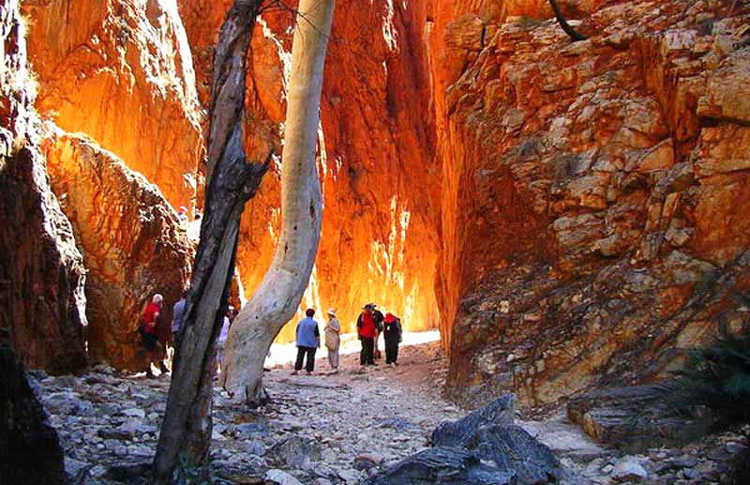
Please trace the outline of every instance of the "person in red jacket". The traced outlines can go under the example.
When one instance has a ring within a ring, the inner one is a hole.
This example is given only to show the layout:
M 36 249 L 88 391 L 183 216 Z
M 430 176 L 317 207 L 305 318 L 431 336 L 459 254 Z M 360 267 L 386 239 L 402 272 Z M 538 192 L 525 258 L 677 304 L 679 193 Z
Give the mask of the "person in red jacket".
M 375 339 L 378 335 L 374 313 L 374 307 L 370 304 L 364 306 L 364 311 L 359 315 L 357 322 L 358 335 L 361 341 L 362 347 L 360 355 L 360 365 L 375 365 L 374 358 L 374 353 Z
M 158 321 L 162 311 L 163 301 L 163 296 L 159 294 L 155 294 L 150 302 L 146 306 L 142 318 L 141 334 L 146 356 L 146 373 L 147 377 L 154 377 L 151 368 L 151 363 L 155 361 L 162 372 L 166 371 L 164 364 L 159 358 L 159 344 Z

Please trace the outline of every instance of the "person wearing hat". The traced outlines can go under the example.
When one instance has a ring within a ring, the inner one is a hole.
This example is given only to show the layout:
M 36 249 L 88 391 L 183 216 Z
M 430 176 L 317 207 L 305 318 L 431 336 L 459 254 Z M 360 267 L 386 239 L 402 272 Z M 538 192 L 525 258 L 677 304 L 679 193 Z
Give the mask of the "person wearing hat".
M 401 342 L 402 334 L 401 320 L 391 313 L 387 313 L 384 319 L 384 331 L 383 331 L 385 343 L 386 361 L 386 365 L 397 365 L 399 343 Z
M 375 322 L 374 307 L 372 304 L 367 304 L 358 318 L 357 323 L 358 336 L 360 337 L 362 348 L 360 355 L 360 365 L 375 365 L 374 358 L 374 352 L 375 340 L 378 334 Z
M 328 360 L 331 367 L 336 372 L 338 372 L 339 362 L 339 357 L 340 337 L 341 327 L 337 317 L 335 309 L 329 309 L 328 314 L 329 320 L 324 329 L 325 335 L 325 344 L 328 350 Z

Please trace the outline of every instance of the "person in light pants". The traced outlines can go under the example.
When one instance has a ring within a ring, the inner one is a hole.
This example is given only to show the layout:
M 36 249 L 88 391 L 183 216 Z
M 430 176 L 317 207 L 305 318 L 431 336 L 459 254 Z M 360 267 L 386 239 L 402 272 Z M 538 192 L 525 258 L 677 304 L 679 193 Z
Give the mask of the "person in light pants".
M 339 357 L 340 337 L 341 327 L 337 317 L 335 309 L 330 309 L 328 312 L 329 320 L 324 329 L 325 333 L 325 343 L 328 350 L 328 358 L 329 364 L 334 371 L 338 373 L 339 361 Z

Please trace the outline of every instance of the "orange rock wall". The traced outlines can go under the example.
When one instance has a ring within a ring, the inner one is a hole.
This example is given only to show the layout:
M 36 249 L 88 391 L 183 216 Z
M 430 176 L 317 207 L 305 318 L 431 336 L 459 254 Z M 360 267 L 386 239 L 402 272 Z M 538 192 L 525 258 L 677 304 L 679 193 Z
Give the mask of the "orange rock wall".
M 107 362 L 119 369 L 143 370 L 142 348 L 136 332 L 144 304 L 156 293 L 163 294 L 165 303 L 162 310 L 158 329 L 163 343 L 170 338 L 171 307 L 179 299 L 190 273 L 194 250 L 184 230 L 157 187 L 147 182 L 143 176 L 128 169 L 122 161 L 84 137 L 56 133 L 43 142 L 53 189 L 62 201 L 63 210 L 72 222 L 88 273 L 86 285 L 87 313 L 89 322 L 88 345 L 92 362 Z
M 192 206 L 196 188 L 196 168 L 203 149 L 199 110 L 192 59 L 183 26 L 173 0 L 142 0 L 51 0 L 44 2 L 25 2 L 24 7 L 30 23 L 29 50 L 32 64 L 39 81 L 39 96 L 36 105 L 41 114 L 52 119 L 65 131 L 85 133 L 123 160 L 130 168 L 144 174 L 149 181 L 157 183 L 173 207 Z
M 412 9 L 402 10 L 402 5 L 339 1 L 337 5 L 327 62 L 322 107 L 320 170 L 324 196 L 324 217 L 321 245 L 311 284 L 302 304 L 324 310 L 335 306 L 346 329 L 350 331 L 363 303 L 373 301 L 403 317 L 410 330 L 433 328 L 440 322 L 433 288 L 437 256 L 436 217 L 440 170 L 434 156 L 430 86 L 421 28 L 426 12 Z M 291 45 L 290 28 L 292 17 L 288 12 L 272 11 L 264 14 L 254 34 L 248 79 L 246 139 L 250 155 L 262 159 L 271 147 L 280 148 L 286 109 L 284 70 L 290 59 Z M 258 285 L 269 265 L 279 227 L 279 165 L 265 178 L 258 196 L 249 203 L 244 216 L 238 256 L 238 264 L 246 296 Z M 227 2 L 218 2 L 204 8 L 202 3 L 182 2 L 180 7 L 197 63 L 198 79 L 209 79 L 210 66 L 208 52 L 215 41 Z M 282 341 L 293 337 L 293 324 L 283 330 Z M 210 29 L 193 18 L 197 14 L 216 26 Z
M 731 295 L 747 291 L 750 216 L 744 127 L 745 103 L 732 93 L 745 93 L 749 79 L 747 13 L 714 1 L 696 2 L 687 10 L 683 2 L 626 1 L 583 5 L 581 30 L 592 39 L 572 44 L 554 21 L 483 13 L 480 4 L 467 11 L 448 6 L 443 19 L 436 13 L 432 60 L 435 73 L 438 147 L 443 166 L 440 291 L 443 315 L 452 322 L 449 389 L 456 398 L 474 404 L 512 390 L 528 403 L 545 404 L 590 387 L 659 377 L 679 360 L 680 350 L 709 340 L 723 326 L 742 327 L 744 309 Z
M 739 302 L 750 286 L 750 183 L 748 179 L 749 67 L 748 12 L 720 1 L 562 0 L 564 12 L 591 39 L 573 44 L 552 19 L 547 0 L 368 2 L 338 1 L 327 61 L 321 115 L 319 172 L 323 186 L 325 215 L 318 261 L 302 306 L 336 307 L 346 330 L 351 330 L 361 304 L 372 300 L 402 316 L 409 331 L 438 327 L 451 356 L 449 391 L 457 398 L 473 405 L 511 389 L 527 403 L 547 404 L 586 388 L 656 378 L 679 362 L 682 349 L 706 341 L 722 327 L 740 328 L 748 318 Z M 27 6 L 32 23 L 32 50 L 40 81 L 40 108 L 66 131 L 83 131 L 160 187 L 172 205 L 189 201 L 200 178 L 199 106 L 207 108 L 213 49 L 229 1 L 183 0 L 172 2 L 53 0 Z M 292 16 L 273 8 L 263 14 L 254 35 L 249 63 L 245 136 L 249 155 L 257 159 L 282 146 Z M 246 296 L 254 290 L 269 265 L 279 227 L 279 172 L 278 159 L 242 218 L 238 265 Z M 56 178 L 69 184 L 73 173 L 94 175 L 66 162 Z M 49 154 L 66 161 L 68 150 L 54 144 Z M 108 235 L 80 238 L 84 249 Z M 71 216 L 84 234 L 87 216 Z M 281 338 L 289 341 L 295 327 L 290 324 Z M 117 263 L 117 272 L 130 272 L 126 263 Z M 110 344 L 114 354 L 124 341 Z

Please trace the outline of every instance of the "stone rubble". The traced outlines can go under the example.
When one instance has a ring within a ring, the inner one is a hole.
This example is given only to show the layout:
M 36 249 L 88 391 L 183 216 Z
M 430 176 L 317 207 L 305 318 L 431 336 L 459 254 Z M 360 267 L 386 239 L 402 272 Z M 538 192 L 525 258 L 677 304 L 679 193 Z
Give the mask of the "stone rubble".
M 331 374 L 321 358 L 316 376 L 291 376 L 288 366 L 274 368 L 263 377 L 273 401 L 267 407 L 255 410 L 234 406 L 217 387 L 215 396 L 212 452 L 212 476 L 215 484 L 339 485 L 357 484 L 427 448 L 432 431 L 442 422 L 462 419 L 467 413 L 444 400 L 440 393 L 447 363 L 436 341 L 432 343 L 402 348 L 401 366 L 360 369 L 357 354 L 343 355 L 341 373 Z M 50 416 L 50 422 L 58 431 L 66 456 L 66 471 L 75 484 L 96 485 L 139 483 L 138 474 L 146 474 L 155 448 L 169 384 L 168 375 L 152 379 L 122 375 L 105 366 L 98 366 L 82 377 L 51 377 L 39 372 L 31 373 L 33 384 Z M 621 456 L 617 450 L 598 447 L 560 413 L 533 422 L 516 419 L 516 423 L 553 450 L 566 472 L 568 485 L 611 485 L 622 483 L 657 485 L 700 485 L 719 484 L 731 457 L 746 446 L 746 439 L 734 434 L 721 435 L 698 444 L 672 449 L 652 449 L 640 455 Z

